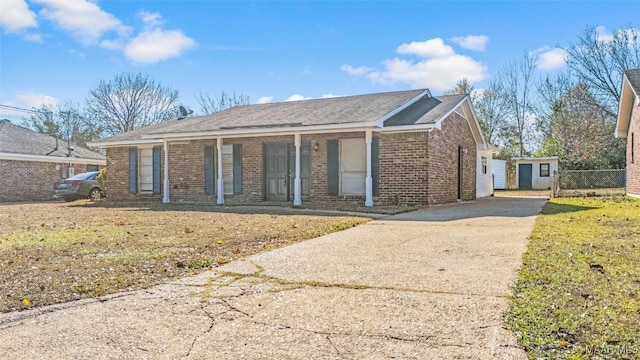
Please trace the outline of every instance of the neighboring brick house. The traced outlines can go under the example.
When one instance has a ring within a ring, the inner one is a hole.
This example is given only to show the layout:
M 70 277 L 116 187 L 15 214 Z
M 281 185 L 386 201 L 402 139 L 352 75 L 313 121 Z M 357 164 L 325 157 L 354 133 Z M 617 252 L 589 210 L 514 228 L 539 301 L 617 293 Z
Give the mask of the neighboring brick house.
M 5 119 L 0 121 L 0 202 L 35 201 L 52 200 L 53 186 L 56 181 L 80 173 L 106 165 L 105 157 L 101 154 L 73 144 L 70 149 L 65 142 L 48 135 L 38 133 L 16 125 Z
M 155 198 L 159 201 L 192 201 L 218 203 L 292 202 L 295 206 L 307 202 L 363 201 L 366 206 L 376 204 L 399 204 L 426 205 L 473 199 L 491 194 L 491 151 L 487 148 L 468 95 L 457 95 L 433 97 L 427 89 L 235 107 L 212 115 L 168 121 L 97 141 L 90 146 L 106 147 L 109 197 L 113 199 Z
M 625 71 L 623 77 L 620 101 L 615 136 L 618 138 L 626 138 L 626 193 L 631 196 L 640 197 L 640 148 L 638 145 L 640 134 L 640 69 L 634 69 Z

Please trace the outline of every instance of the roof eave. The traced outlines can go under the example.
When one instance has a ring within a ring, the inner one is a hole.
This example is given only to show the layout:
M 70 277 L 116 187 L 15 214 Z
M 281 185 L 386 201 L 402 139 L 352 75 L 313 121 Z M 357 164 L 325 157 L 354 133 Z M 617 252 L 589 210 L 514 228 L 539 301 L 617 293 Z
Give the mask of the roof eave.
M 106 165 L 106 159 L 77 158 L 79 157 L 65 157 L 55 156 L 12 153 L 0 152 L 0 160 L 26 161 L 41 162 L 61 163 L 80 164 L 87 164 Z
M 626 75 L 627 74 L 623 74 L 620 102 L 619 105 L 618 114 L 614 136 L 617 138 L 626 138 L 628 133 L 629 126 L 635 100 L 637 96 Z
M 376 125 L 381 128 L 384 127 L 384 122 L 412 105 L 426 95 L 431 96 L 430 90 L 426 89 L 424 91 L 407 101 L 402 105 L 383 116 L 376 120 Z
M 459 106 L 464 105 L 463 110 L 465 114 L 466 119 L 478 148 L 479 149 L 483 150 L 488 148 L 487 142 L 484 138 L 480 125 L 470 100 L 470 96 L 468 94 L 462 99 L 446 113 L 439 118 L 435 122 L 435 126 L 437 129 L 441 129 L 442 123 L 445 119 L 451 115 Z
M 308 126 L 286 127 L 254 128 L 231 129 L 207 131 L 184 133 L 170 133 L 142 135 L 142 140 L 157 139 L 161 140 L 177 139 L 186 140 L 192 138 L 212 138 L 221 137 L 225 138 L 236 137 L 245 137 L 280 134 L 311 133 L 325 133 L 347 131 L 349 130 L 373 128 L 377 127 L 376 122 L 365 122 L 338 124 L 316 125 Z
M 93 142 L 87 142 L 87 146 L 100 148 L 115 147 L 134 145 L 147 144 L 162 144 L 162 139 L 157 139 L 143 140 L 140 139 L 136 140 L 127 140 L 115 141 L 99 142 L 101 141 Z

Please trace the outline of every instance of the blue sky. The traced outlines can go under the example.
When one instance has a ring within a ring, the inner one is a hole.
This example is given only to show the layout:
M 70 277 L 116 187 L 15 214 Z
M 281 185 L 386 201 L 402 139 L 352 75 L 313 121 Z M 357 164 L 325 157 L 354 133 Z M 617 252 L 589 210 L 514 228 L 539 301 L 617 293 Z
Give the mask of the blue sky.
M 580 1 L 446 1 L 316 1 L 185 1 L 65 0 L 1 0 L 0 5 L 0 104 L 28 108 L 57 101 L 83 102 L 88 92 L 101 79 L 107 79 L 124 72 L 143 73 L 181 92 L 180 103 L 199 111 L 194 95 L 200 91 L 216 96 L 223 92 L 249 95 L 253 102 L 268 102 L 392 91 L 427 87 L 437 96 L 465 76 L 480 89 L 497 75 L 501 67 L 532 51 L 540 55 L 540 73 L 561 71 L 564 66 L 564 53 L 558 48 L 572 45 L 587 26 L 599 26 L 602 37 L 617 29 L 631 27 L 640 7 L 636 2 Z M 0 117 L 8 114 L 0 109 Z

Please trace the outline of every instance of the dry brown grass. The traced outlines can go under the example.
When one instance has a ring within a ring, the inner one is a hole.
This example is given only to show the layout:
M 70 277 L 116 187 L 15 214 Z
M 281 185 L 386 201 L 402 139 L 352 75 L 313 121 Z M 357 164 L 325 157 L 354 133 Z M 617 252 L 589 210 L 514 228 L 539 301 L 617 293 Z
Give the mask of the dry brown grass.
M 73 203 L 52 203 L 0 205 L 0 313 L 79 299 L 99 296 L 120 291 L 144 288 L 175 278 L 200 272 L 237 258 L 348 228 L 367 221 L 367 218 L 329 215 L 277 207 L 225 207 L 198 205 L 164 204 L 127 204 L 121 205 L 105 202 L 80 201 Z

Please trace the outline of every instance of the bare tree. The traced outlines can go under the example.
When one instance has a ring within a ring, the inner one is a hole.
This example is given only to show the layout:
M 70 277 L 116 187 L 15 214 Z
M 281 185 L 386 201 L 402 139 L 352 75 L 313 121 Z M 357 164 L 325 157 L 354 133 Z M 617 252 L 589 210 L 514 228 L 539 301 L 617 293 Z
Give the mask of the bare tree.
M 60 104 L 44 105 L 37 109 L 34 109 L 29 118 L 24 120 L 23 125 L 36 131 L 45 134 L 57 137 L 67 142 L 84 146 L 88 142 L 99 138 L 103 130 L 91 122 L 83 113 L 79 104 L 68 102 Z
M 505 102 L 505 108 L 509 120 L 513 126 L 515 139 L 512 139 L 512 143 L 516 146 L 516 154 L 523 156 L 529 153 L 526 148 L 526 143 L 531 140 L 532 124 L 534 110 L 533 105 L 534 75 L 538 60 L 536 56 L 526 53 L 520 62 L 513 62 L 502 69 L 500 73 L 500 80 Z
M 116 134 L 126 132 L 160 122 L 177 116 L 175 103 L 179 96 L 179 91 L 163 86 L 146 75 L 125 73 L 116 76 L 109 81 L 101 80 L 95 88 L 90 90 L 87 100 L 87 106 L 95 123 L 102 127 L 107 134 Z
M 507 105 L 503 94 L 503 90 L 500 83 L 494 80 L 490 82 L 488 88 L 483 90 L 472 96 L 475 111 L 478 117 L 485 139 L 492 144 L 498 144 L 501 137 L 508 127 L 506 109 Z
M 215 113 L 232 107 L 246 105 L 250 105 L 250 97 L 246 95 L 242 95 L 236 96 L 235 92 L 231 97 L 223 91 L 218 98 L 213 98 L 207 94 L 204 94 L 200 91 L 195 97 L 200 106 L 203 115 L 207 115 Z
M 569 55 L 567 61 L 568 67 L 574 71 L 580 81 L 586 84 L 595 96 L 600 99 L 599 103 L 609 115 L 616 116 L 617 108 L 620 98 L 620 90 L 623 71 L 640 67 L 640 43 L 638 31 L 632 27 L 625 29 L 614 30 L 611 35 L 604 35 L 600 33 L 598 28 L 593 26 L 587 28 L 575 44 L 565 49 Z
M 462 78 L 462 79 L 458 81 L 453 89 L 448 90 L 444 92 L 444 95 L 453 95 L 470 94 L 472 93 L 474 89 L 474 85 L 469 82 L 467 78 Z
M 539 85 L 538 90 L 541 94 L 541 107 L 545 106 L 547 110 L 539 114 L 545 120 L 540 124 L 544 126 L 544 140 L 538 154 L 542 156 L 559 156 L 563 168 L 570 169 L 599 169 L 624 167 L 624 143 L 616 139 L 612 135 L 615 124 L 615 118 L 611 117 L 590 91 L 586 84 L 574 82 L 569 76 L 560 75 L 553 79 L 548 78 Z

